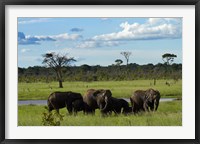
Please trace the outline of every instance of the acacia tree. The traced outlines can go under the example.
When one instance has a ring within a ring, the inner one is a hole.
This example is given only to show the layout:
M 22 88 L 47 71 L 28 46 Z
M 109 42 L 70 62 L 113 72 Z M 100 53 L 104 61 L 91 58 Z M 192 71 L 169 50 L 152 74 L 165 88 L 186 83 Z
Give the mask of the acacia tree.
M 57 79 L 59 83 L 59 88 L 63 88 L 63 86 L 62 81 L 63 83 L 62 70 L 63 66 L 68 66 L 72 63 L 70 62 L 75 62 L 76 60 L 72 57 L 67 57 L 66 53 L 65 55 L 63 55 L 57 54 L 53 52 L 51 53 L 47 53 L 42 55 L 44 59 L 42 63 L 47 65 L 49 67 L 53 69 L 56 73 Z
M 120 54 L 124 56 L 126 60 L 127 64 L 128 67 L 129 58 L 132 53 L 130 52 L 121 52 Z
M 166 53 L 162 55 L 162 58 L 164 62 L 168 65 L 172 64 L 174 60 L 175 57 L 176 59 L 177 55 L 168 53 Z
M 117 66 L 119 66 L 124 62 L 120 59 L 116 59 L 115 61 Z
M 166 53 L 162 55 L 162 58 L 164 62 L 167 66 L 171 65 L 173 62 L 175 57 L 176 59 L 177 55 L 168 53 Z M 171 73 L 173 73 L 173 69 L 169 67 L 165 69 L 169 69 L 167 70 Z M 167 80 L 166 83 L 167 84 L 168 84 Z M 169 86 L 170 86 L 170 85 L 169 84 Z

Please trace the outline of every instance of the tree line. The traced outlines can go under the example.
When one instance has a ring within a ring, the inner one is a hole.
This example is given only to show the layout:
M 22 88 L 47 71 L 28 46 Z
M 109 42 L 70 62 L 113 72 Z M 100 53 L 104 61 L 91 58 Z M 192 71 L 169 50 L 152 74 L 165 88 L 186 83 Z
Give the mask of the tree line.
M 166 63 L 151 64 L 140 65 L 135 63 L 131 63 L 127 65 L 115 65 L 103 66 L 97 65 L 91 66 L 86 64 L 79 66 L 63 66 L 62 69 L 59 69 L 60 73 L 62 73 L 62 81 L 88 81 L 86 82 L 93 81 L 117 81 L 128 80 L 149 79 L 173 79 L 176 81 L 180 79 L 182 79 L 182 64 L 178 64 L 174 63 L 170 65 Z M 58 76 L 58 75 L 51 67 L 39 66 L 32 66 L 34 67 L 22 68 L 18 67 L 18 81 L 21 82 L 46 82 L 59 81 Z

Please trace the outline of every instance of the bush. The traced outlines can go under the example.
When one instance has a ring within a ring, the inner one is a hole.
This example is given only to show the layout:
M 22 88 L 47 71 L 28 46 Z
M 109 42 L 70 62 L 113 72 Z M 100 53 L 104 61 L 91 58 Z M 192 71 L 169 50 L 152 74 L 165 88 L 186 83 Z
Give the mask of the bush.
M 60 114 L 56 111 L 53 111 L 49 112 L 47 107 L 44 108 L 48 111 L 47 112 L 43 112 L 42 123 L 43 126 L 60 126 L 61 122 L 62 120 L 63 122 L 63 118 L 65 116 Z

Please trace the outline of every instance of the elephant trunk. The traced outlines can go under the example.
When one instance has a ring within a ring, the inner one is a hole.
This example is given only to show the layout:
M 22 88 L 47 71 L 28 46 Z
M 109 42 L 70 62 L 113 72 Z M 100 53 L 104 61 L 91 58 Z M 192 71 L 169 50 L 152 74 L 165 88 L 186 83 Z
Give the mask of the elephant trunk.
M 106 109 L 108 105 L 108 99 L 109 98 L 105 97 L 105 106 L 102 108 L 99 109 L 102 111 L 106 110 Z

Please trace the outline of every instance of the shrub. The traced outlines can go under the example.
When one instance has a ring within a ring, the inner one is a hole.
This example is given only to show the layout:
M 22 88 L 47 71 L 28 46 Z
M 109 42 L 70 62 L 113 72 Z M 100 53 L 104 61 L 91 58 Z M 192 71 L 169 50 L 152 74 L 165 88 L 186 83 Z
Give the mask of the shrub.
M 61 122 L 62 120 L 63 122 L 63 118 L 64 116 L 60 114 L 56 111 L 53 111 L 49 112 L 48 109 L 48 107 L 46 107 L 44 108 L 48 111 L 46 112 L 43 112 L 42 123 L 42 125 L 47 126 L 60 126 Z

